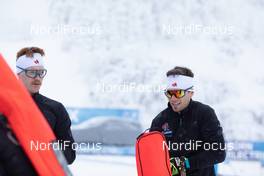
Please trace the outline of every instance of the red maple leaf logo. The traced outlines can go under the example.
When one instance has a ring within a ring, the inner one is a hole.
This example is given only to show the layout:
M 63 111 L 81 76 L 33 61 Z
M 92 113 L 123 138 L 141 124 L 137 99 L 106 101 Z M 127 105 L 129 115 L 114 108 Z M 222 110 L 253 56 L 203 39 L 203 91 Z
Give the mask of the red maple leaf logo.
M 35 64 L 39 64 L 39 61 L 37 60 L 34 61 Z
M 172 84 L 173 87 L 176 87 L 177 85 L 176 81 L 175 83 Z

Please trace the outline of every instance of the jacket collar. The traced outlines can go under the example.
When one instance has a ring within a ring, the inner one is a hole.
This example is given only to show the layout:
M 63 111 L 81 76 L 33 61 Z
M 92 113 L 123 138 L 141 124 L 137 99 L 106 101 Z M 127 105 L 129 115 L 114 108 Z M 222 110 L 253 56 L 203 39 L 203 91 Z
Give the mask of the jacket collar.
M 34 100 L 38 102 L 39 100 L 40 102 L 41 97 L 40 99 L 41 95 L 38 91 L 37 93 L 35 93 L 31 95 L 33 99 Z

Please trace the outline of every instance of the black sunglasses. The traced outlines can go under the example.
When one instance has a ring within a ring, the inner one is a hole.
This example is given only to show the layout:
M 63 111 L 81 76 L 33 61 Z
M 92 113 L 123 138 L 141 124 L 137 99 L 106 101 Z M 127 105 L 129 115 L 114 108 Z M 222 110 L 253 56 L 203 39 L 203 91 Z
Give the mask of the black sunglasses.
M 46 69 L 34 70 L 28 69 L 24 69 L 20 67 L 17 66 L 17 68 L 18 68 L 25 72 L 25 75 L 30 78 L 36 78 L 38 75 L 40 78 L 44 78 L 47 73 L 47 70 Z
M 172 98 L 172 96 L 175 96 L 177 98 L 181 98 L 185 96 L 186 92 L 193 88 L 194 87 L 191 87 L 186 89 L 172 90 L 167 90 L 164 92 L 165 94 L 168 98 Z

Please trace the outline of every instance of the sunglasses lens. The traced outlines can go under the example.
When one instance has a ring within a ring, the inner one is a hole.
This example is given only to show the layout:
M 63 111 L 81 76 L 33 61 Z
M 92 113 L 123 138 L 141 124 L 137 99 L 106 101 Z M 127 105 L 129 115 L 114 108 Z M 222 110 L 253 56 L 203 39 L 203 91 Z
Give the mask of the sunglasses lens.
M 36 76 L 36 71 L 34 70 L 27 70 L 25 71 L 26 75 L 27 76 L 31 78 L 35 78 L 37 75 Z
M 170 91 L 166 91 L 165 94 L 168 98 L 171 98 L 173 96 L 168 92 Z
M 31 78 L 36 78 L 38 75 L 41 79 L 42 78 L 46 75 L 47 71 L 48 70 L 27 70 L 25 71 L 26 75 L 27 76 Z
M 176 98 L 180 98 L 184 96 L 185 95 L 185 91 L 183 90 L 172 90 L 170 91 L 166 91 L 165 95 L 169 98 L 172 98 L 170 97 L 175 96 Z
M 179 90 L 178 93 L 178 97 L 180 98 L 184 96 L 185 95 L 185 91 L 183 90 Z
M 38 74 L 40 77 L 41 78 L 42 78 L 46 75 L 47 71 L 48 70 L 40 70 L 39 69 Z

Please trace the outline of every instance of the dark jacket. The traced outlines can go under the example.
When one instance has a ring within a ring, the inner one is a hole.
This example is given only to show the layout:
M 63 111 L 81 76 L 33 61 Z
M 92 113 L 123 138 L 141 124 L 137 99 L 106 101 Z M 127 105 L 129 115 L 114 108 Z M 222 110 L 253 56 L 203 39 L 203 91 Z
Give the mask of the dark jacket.
M 1 115 L 0 116 L 0 176 L 33 176 L 37 175 L 30 161 L 26 155 L 23 150 L 19 145 L 15 137 L 10 129 L 9 129 L 7 121 L 5 117 Z
M 64 141 L 67 141 L 65 147 L 66 150 L 63 150 L 64 155 L 69 165 L 70 164 L 75 160 L 76 155 L 75 150 L 72 149 L 72 143 L 74 143 L 74 139 L 73 139 L 70 127 L 71 125 L 71 121 L 67 112 L 65 108 L 62 104 L 58 102 L 48 98 L 38 93 L 37 93 L 33 95 L 32 96 L 35 102 L 41 111 L 48 122 L 54 133 L 56 137 L 63 146 Z
M 163 132 L 166 138 L 170 153 L 170 157 L 177 157 L 184 156 L 188 158 L 190 163 L 190 169 L 187 169 L 187 176 L 215 176 L 214 168 L 214 164 L 216 164 L 224 161 L 226 156 L 225 149 L 225 143 L 222 131 L 222 128 L 213 109 L 209 106 L 196 101 L 191 100 L 187 108 L 179 113 L 173 111 L 169 103 L 167 108 L 157 115 L 153 120 L 151 126 L 151 131 L 158 131 Z M 214 146 L 213 150 L 208 148 L 209 145 Z M 191 145 L 195 147 L 190 148 Z

